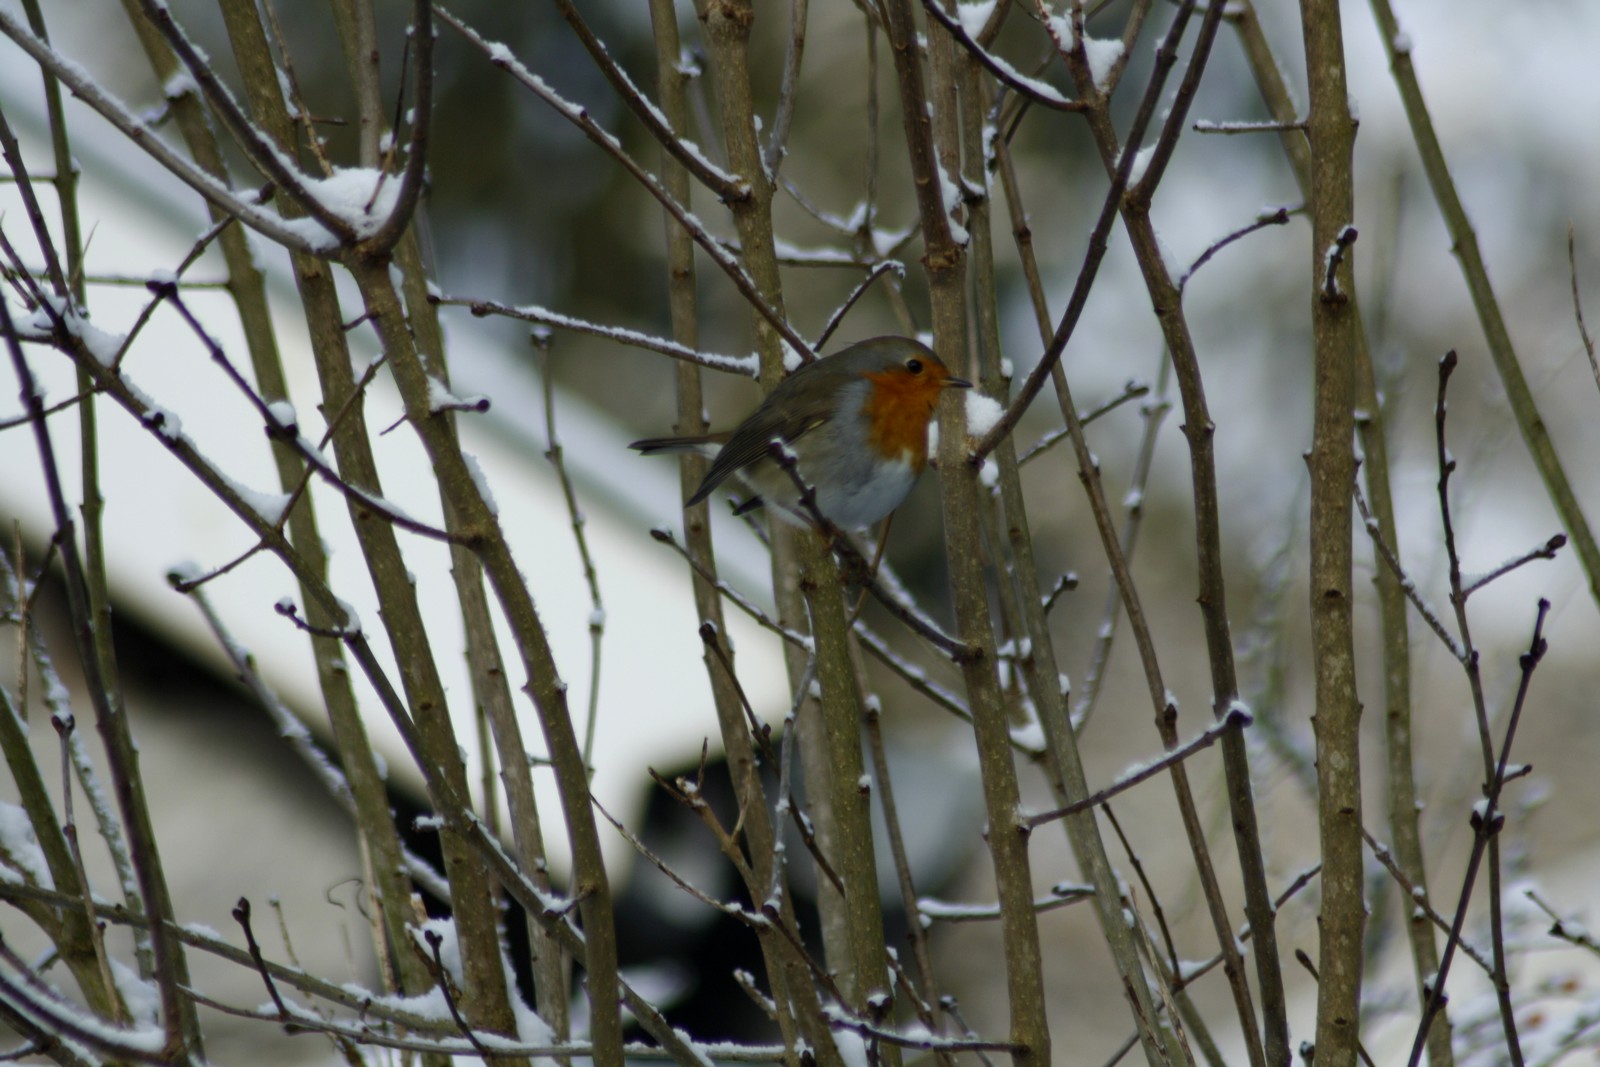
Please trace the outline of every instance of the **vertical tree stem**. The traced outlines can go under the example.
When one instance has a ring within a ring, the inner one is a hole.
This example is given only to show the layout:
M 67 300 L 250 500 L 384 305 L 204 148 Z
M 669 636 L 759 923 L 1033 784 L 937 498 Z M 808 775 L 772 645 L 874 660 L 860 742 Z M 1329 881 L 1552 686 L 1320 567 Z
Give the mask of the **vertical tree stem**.
M 1380 564 L 1374 568 L 1380 608 L 1385 687 L 1384 706 L 1389 816 L 1395 861 L 1411 884 L 1426 893 L 1428 884 L 1422 846 L 1413 755 L 1410 646 L 1405 591 L 1391 569 Z M 1361 470 L 1381 537 L 1399 557 L 1400 535 L 1395 523 L 1383 409 L 1357 295 L 1348 291 L 1350 313 L 1355 319 L 1357 405 L 1365 414 L 1356 422 L 1364 459 Z M 1232 21 L 1261 95 L 1273 119 L 1288 126 L 1300 117 L 1250 0 L 1239 0 L 1238 14 Z M 1433 925 L 1407 902 L 1403 902 L 1420 1005 L 1428 1002 L 1424 983 L 1439 970 L 1439 956 Z M 1311 159 L 1309 144 L 1302 128 L 1286 129 L 1279 136 L 1303 196 L 1309 200 Z M 1452 1067 L 1454 1062 L 1449 1014 L 1442 1006 L 1434 1018 L 1427 1043 L 1432 1067 Z
M 1352 165 L 1355 127 L 1349 111 L 1341 21 L 1337 0 L 1301 0 L 1310 103 L 1307 124 L 1311 153 L 1309 201 L 1313 232 L 1310 267 L 1315 389 L 1311 456 L 1310 583 L 1320 841 L 1323 860 L 1316 1051 L 1322 1063 L 1354 1063 L 1357 1055 L 1363 936 L 1365 924 L 1359 727 L 1361 708 L 1357 697 L 1352 626 L 1352 496 L 1354 483 L 1353 414 L 1357 320 L 1345 295 L 1353 291 L 1354 265 L 1345 238 L 1353 216 Z

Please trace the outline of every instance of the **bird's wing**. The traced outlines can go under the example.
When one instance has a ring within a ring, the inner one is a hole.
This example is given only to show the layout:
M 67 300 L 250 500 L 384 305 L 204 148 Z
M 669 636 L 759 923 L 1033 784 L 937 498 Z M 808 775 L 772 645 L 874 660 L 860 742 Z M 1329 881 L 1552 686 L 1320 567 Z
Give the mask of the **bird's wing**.
M 770 442 L 775 438 L 790 444 L 828 421 L 833 416 L 828 398 L 820 397 L 814 402 L 806 402 L 799 396 L 780 397 L 780 390 L 774 392 L 762 406 L 737 428 L 717 455 L 706 476 L 689 503 L 698 503 L 731 475 L 768 457 Z

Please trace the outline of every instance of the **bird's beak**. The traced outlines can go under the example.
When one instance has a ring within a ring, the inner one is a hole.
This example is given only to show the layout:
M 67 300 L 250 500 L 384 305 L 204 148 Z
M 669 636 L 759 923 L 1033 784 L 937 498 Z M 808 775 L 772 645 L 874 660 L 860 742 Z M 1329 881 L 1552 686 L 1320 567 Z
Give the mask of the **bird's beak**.
M 967 380 L 952 376 L 944 379 L 940 385 L 944 388 L 972 388 L 972 383 Z

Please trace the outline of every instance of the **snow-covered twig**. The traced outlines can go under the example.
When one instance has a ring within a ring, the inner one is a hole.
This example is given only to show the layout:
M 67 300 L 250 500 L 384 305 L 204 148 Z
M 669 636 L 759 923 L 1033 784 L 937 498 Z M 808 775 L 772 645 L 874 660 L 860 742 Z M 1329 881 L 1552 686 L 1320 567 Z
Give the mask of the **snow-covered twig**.
M 849 1015 L 837 1007 L 827 1007 L 826 1012 L 830 1026 L 836 1030 L 844 1030 L 881 1043 L 907 1049 L 939 1053 L 972 1052 L 997 1052 L 1016 1053 L 1020 1049 L 1014 1042 L 976 1038 L 957 1038 L 941 1037 L 930 1034 L 898 1032 Z
M 1439 929 L 1448 935 L 1451 928 L 1451 923 L 1434 908 L 1424 889 L 1414 884 L 1399 868 L 1389 847 L 1381 843 L 1363 827 L 1363 836 L 1374 857 L 1402 889 L 1410 907 L 1421 913 Z M 1459 940 L 1461 950 L 1492 978 L 1494 971 L 1492 962 L 1474 944 L 1463 937 Z
M 598 337 L 619 344 L 652 351 L 713 370 L 754 378 L 759 369 L 759 359 L 754 355 L 735 356 L 699 351 L 665 338 L 631 329 L 578 318 L 535 305 L 509 305 L 497 301 L 446 295 L 432 298 L 438 305 L 466 307 L 475 316 L 497 315 Z
M 8 9 L 0 8 L 0 30 L 41 66 L 61 80 L 77 98 L 83 101 L 157 162 L 215 206 L 288 249 L 312 254 L 327 253 L 327 245 L 312 240 L 303 229 L 275 212 L 255 207 L 237 190 L 227 186 L 167 145 L 166 141 L 123 103 L 96 83 L 84 69 L 29 32 Z
M 1003 84 L 1027 100 L 1048 109 L 1067 112 L 1077 112 L 1085 110 L 1087 106 L 1083 101 L 1069 99 L 1053 86 L 1038 79 L 1027 77 L 1019 72 L 1010 64 L 987 50 L 969 35 L 960 20 L 948 13 L 938 0 L 923 0 L 923 7 L 929 18 L 940 23 L 954 40 Z
M 9 304 L 0 299 L 0 330 L 30 416 L 53 519 L 60 534 L 59 553 L 66 575 L 67 598 L 85 681 L 98 727 L 103 735 L 112 780 L 119 797 L 135 797 L 141 794 L 134 743 L 125 718 L 113 705 L 113 690 L 93 641 L 94 626 L 86 570 L 75 539 L 75 524 L 65 498 L 56 455 L 44 417 L 41 395 L 18 339 Z M 146 917 L 153 931 L 154 978 L 159 989 L 164 1048 L 180 1049 L 199 1033 L 192 1007 L 180 990 L 180 976 L 187 973 L 181 950 L 163 924 L 169 919 L 170 899 L 165 890 L 159 854 L 147 811 L 129 809 L 124 803 L 129 847 L 138 877 Z M 9 17 L 0 8 L 0 18 Z
M 957 903 L 929 897 L 918 899 L 918 908 L 924 920 L 956 923 L 998 920 L 1001 914 L 999 902 L 975 904 Z M 1094 894 L 1091 887 L 1062 883 L 1051 888 L 1050 895 L 1037 898 L 1034 902 L 1035 912 L 1044 912 L 1086 900 Z
M 411 107 L 409 111 L 410 141 L 406 151 L 406 163 L 400 177 L 400 187 L 384 220 L 363 241 L 365 254 L 387 254 L 394 248 L 410 225 L 423 191 L 427 168 L 427 146 L 431 135 L 434 77 L 433 51 L 436 43 L 432 0 L 413 0 L 411 22 L 407 29 L 409 47 L 414 51 L 415 80 Z M 365 205 L 366 213 L 373 210 L 389 172 L 380 171 L 373 193 Z
M 1135 153 L 1122 152 L 1116 164 L 1107 193 L 1088 238 L 1086 250 L 1069 301 L 1040 360 L 1015 395 L 1004 416 L 973 446 L 972 455 L 975 461 L 987 456 L 1013 429 L 1046 383 L 1075 331 L 1109 245 L 1109 236 L 1125 197 L 1132 185 L 1131 177 Z M 1149 82 L 1134 119 L 1125 136 L 1126 144 L 1139 144 L 1155 118 L 1168 74 L 1176 61 L 1177 49 L 1194 4 L 1186 1 L 1157 50 L 1158 65 Z M 1180 105 L 1171 107 L 1161 141 L 1175 140 L 1189 101 L 1197 88 L 1186 79 L 1180 93 Z M 1190 65 L 1196 79 L 1204 57 L 1203 53 Z M 1153 189 L 1151 174 L 1142 179 L 1144 186 Z M 1159 154 L 1163 167 L 1171 149 Z
M 1458 640 L 1445 627 L 1438 612 L 1423 598 L 1415 583 L 1405 571 L 1392 549 L 1383 538 L 1379 524 L 1372 514 L 1358 482 L 1354 487 L 1356 503 L 1364 525 L 1381 559 L 1392 570 L 1399 582 L 1402 590 L 1427 624 L 1446 646 L 1452 656 L 1460 662 L 1465 662 L 1467 654 Z
M 674 130 L 659 107 L 636 85 L 583 18 L 572 0 L 557 0 L 557 7 L 613 89 L 656 141 L 722 202 L 742 200 L 750 195 L 748 181 L 715 165 L 691 142 L 685 140 L 681 132 Z
M 352 484 L 341 476 L 310 441 L 297 432 L 297 427 L 282 425 L 277 406 L 265 400 L 233 364 L 221 347 L 207 332 L 180 297 L 174 284 L 167 282 L 152 283 L 152 288 L 162 290 L 217 364 L 257 410 L 262 418 L 270 436 L 289 445 L 330 485 L 398 527 L 428 538 L 449 543 L 465 543 L 462 536 L 414 519 L 377 494 Z M 278 515 L 261 513 L 274 526 L 281 528 L 290 497 L 282 497 Z
M 1239 134 L 1259 132 L 1285 132 L 1305 129 L 1306 125 L 1303 120 L 1288 122 L 1267 121 L 1261 122 L 1218 122 L 1198 119 L 1191 127 L 1195 132 L 1214 134 Z
M 351 220 L 329 206 L 313 193 L 307 179 L 294 163 L 250 118 L 176 20 L 164 0 L 139 0 L 145 19 L 158 30 L 199 87 L 213 112 L 259 171 L 327 230 L 340 245 L 356 240 L 357 231 Z
M 1544 544 L 1535 547 L 1518 556 L 1504 562 L 1482 575 L 1465 584 L 1460 592 L 1463 599 L 1507 573 L 1537 559 L 1553 560 L 1559 550 L 1567 544 L 1567 535 L 1558 533 L 1549 538 Z

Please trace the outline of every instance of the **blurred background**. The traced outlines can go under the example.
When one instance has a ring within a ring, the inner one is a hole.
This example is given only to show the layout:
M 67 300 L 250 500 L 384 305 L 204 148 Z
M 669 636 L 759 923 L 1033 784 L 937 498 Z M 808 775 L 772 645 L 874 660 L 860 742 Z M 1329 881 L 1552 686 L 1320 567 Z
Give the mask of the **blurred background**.
M 1600 520 L 1600 392 L 1574 322 L 1567 234 L 1575 237 L 1577 282 L 1600 328 L 1600 76 L 1600 5 L 1583 1 L 1403 0 L 1398 9 L 1430 108 L 1543 417 L 1591 521 Z M 1257 724 L 1255 772 L 1275 890 L 1315 858 L 1305 574 L 1306 450 L 1310 445 L 1309 225 L 1299 216 L 1220 251 L 1187 285 L 1185 304 L 1215 421 L 1233 632 Z M 1466 570 L 1483 573 L 1560 531 L 1514 424 L 1425 178 L 1368 7 L 1343 4 L 1357 138 L 1355 275 L 1383 391 L 1403 559 L 1437 608 L 1447 609 L 1432 434 L 1438 358 L 1453 348 L 1462 361 L 1449 395 L 1456 531 Z M 439 290 L 667 335 L 661 209 L 581 134 L 446 29 L 440 41 L 426 236 Z M 327 931 L 363 929 L 342 887 L 359 872 L 347 826 L 265 737 L 260 717 L 193 630 L 180 635 L 163 620 L 184 605 L 130 596 L 119 612 L 124 657 L 170 864 L 182 870 L 179 913 L 222 929 L 238 893 L 277 893 L 325 968 L 371 981 L 370 964 Z M 1600 878 L 1599 612 L 1577 561 L 1568 552 L 1512 573 L 1471 600 L 1492 712 L 1507 710 L 1539 596 L 1550 599 L 1549 648 L 1512 757 L 1534 771 L 1508 791 L 1514 871 L 1571 914 L 1592 908 Z M 487 420 L 509 463 L 543 468 L 542 376 L 558 390 L 583 507 L 626 556 L 663 557 L 646 530 L 675 516 L 676 466 L 625 451 L 628 438 L 669 432 L 674 418 L 668 360 L 605 340 L 559 330 L 547 354 L 532 347 L 526 324 L 446 312 L 458 374 L 496 402 Z M 794 248 L 852 250 L 854 241 L 815 216 L 850 217 L 867 189 L 870 149 L 864 17 L 852 4 L 814 3 L 778 212 L 780 235 Z M 968 730 L 905 687 L 880 679 L 897 793 L 934 895 L 971 901 L 993 898 Z M 619 851 L 610 854 L 645 920 L 623 931 L 626 962 L 649 967 L 697 1037 L 751 1037 L 761 1022 L 727 975 L 754 962 L 753 944 Z M 1135 569 L 1186 737 L 1208 722 L 1209 683 L 1198 625 L 1188 457 L 1174 411 L 1158 435 Z M 1264 211 L 1300 202 L 1276 135 L 1205 135 L 1186 131 L 1152 210 L 1171 257 L 1184 264 Z M 1435 897 L 1454 903 L 1481 766 L 1462 672 L 1413 615 L 1419 775 Z M 1106 181 L 1091 141 L 1074 115 L 1032 114 L 1012 145 L 1051 309 L 1065 306 Z M 1056 449 L 1024 469 L 1043 586 L 1068 570 L 1080 580 L 1054 613 L 1059 661 L 1080 689 L 1104 621 L 1108 577 L 1069 450 Z M 1064 363 L 1081 405 L 1099 405 L 1136 378 L 1163 389 L 1161 332 L 1120 227 Z M 652 169 L 660 156 L 551 6 L 466 0 L 451 9 L 588 112 Z M 1092 915 L 1069 907 L 1043 918 L 1065 1062 L 1098 1063 L 1126 1034 Z M 643 768 L 687 770 L 714 721 L 691 641 L 675 738 L 620 772 L 648 838 L 716 892 L 716 850 L 698 825 L 651 788 Z M 1189 955 L 1208 956 L 1208 929 L 1167 786 L 1157 781 L 1121 799 L 1117 811 Z M 137 111 L 162 102 L 118 6 L 98 0 L 49 9 L 52 39 Z M 1083 738 L 1092 784 L 1159 750 L 1133 649 L 1119 640 Z M 978 1031 L 1004 1028 L 996 930 L 966 923 L 934 926 L 936 965 Z M 277 5 L 300 86 L 313 112 L 333 119 L 348 110 L 331 19 L 322 5 L 286 0 Z M 895 522 L 887 558 L 935 615 L 946 616 L 936 482 L 927 478 Z M 85 168 L 86 197 L 100 184 L 147 208 L 180 249 L 201 229 L 199 202 L 133 162 Z M 890 234 L 914 223 L 891 71 L 879 40 L 878 230 Z M 1190 117 L 1217 122 L 1267 118 L 1231 31 L 1223 27 Z M 1385 1032 L 1384 998 L 1410 989 L 1397 895 L 1373 878 L 1373 1041 Z M 1005 354 L 1021 378 L 1042 349 L 998 199 L 996 234 Z M 584 16 L 640 86 L 654 87 L 653 46 L 643 4 L 606 0 L 584 4 Z M 787 311 L 801 333 L 814 338 L 864 269 L 795 265 L 784 276 Z M 1360 581 L 1362 690 L 1370 719 L 1368 827 L 1383 826 L 1381 691 L 1371 583 Z M 701 348 L 742 354 L 753 349 L 749 310 L 700 255 Z M 1091 439 L 1114 500 L 1127 488 L 1145 421 L 1133 403 L 1095 424 Z M 783 61 L 786 8 L 759 6 L 755 34 L 758 109 L 771 115 Z M 1235 870 L 1218 760 L 1204 753 L 1192 765 L 1222 871 Z M 1292 5 L 1263 4 L 1259 13 L 1297 99 L 1305 100 L 1299 28 Z M 259 1026 L 214 1053 L 219 1062 L 316 1062 L 329 1051 L 306 1038 L 255 1051 Z M 852 310 L 828 347 L 906 327 L 880 285 Z M 1157 3 L 1117 95 L 1125 125 L 1173 7 Z M 229 47 L 213 5 L 173 0 L 178 19 L 225 71 Z M 1030 7 L 1017 8 L 995 48 L 1025 71 L 1044 57 Z M 712 423 L 731 426 L 758 398 L 754 382 L 707 376 Z M 25 130 L 38 82 L 6 45 L 5 112 Z M 78 107 L 72 131 L 87 159 L 127 159 L 119 135 Z M 902 297 L 916 330 L 929 328 L 915 237 L 892 253 L 907 265 Z M 1060 833 L 1033 848 L 1039 888 L 1078 876 Z M 720 512 L 716 528 L 757 594 L 762 562 L 735 520 Z M 1583 970 L 1576 953 L 1539 950 L 1520 963 L 1529 982 Z M 1315 947 L 1315 909 L 1310 897 L 1280 918 L 1285 947 Z M 136 273 L 168 262 L 111 264 L 117 219 L 85 219 L 105 227 L 89 262 Z M 691 90 L 701 102 L 691 137 L 720 160 L 708 91 Z M 1017 430 L 1021 449 L 1060 424 L 1048 399 Z M 406 4 L 381 4 L 380 40 L 397 55 Z M 602 690 L 602 722 L 622 732 L 649 708 L 619 705 Z M 1114 1 L 1089 20 L 1091 35 L 1118 35 L 1128 6 Z M 1309 1030 L 1314 986 L 1294 971 L 1296 1033 Z M 523 552 L 525 570 L 572 568 L 566 549 Z M 680 4 L 687 63 L 703 62 L 693 10 Z M 708 199 L 692 207 L 716 234 L 733 236 L 726 213 Z M 660 611 L 606 580 L 615 613 Z M 786 710 L 781 677 L 763 678 L 764 715 Z M 1226 1003 L 1217 980 L 1195 989 L 1202 1009 Z M 330 156 L 349 159 L 347 132 L 328 124 Z M 575 678 L 588 672 L 581 641 L 562 669 Z M 1372 575 L 1371 546 L 1357 541 L 1358 576 Z M 396 804 L 422 806 L 421 795 L 397 780 Z M 1029 802 L 1050 805 L 1042 779 L 1028 777 Z M 0 518 L 26 509 L 0 485 Z M 1058 62 L 1043 77 L 1067 85 Z

